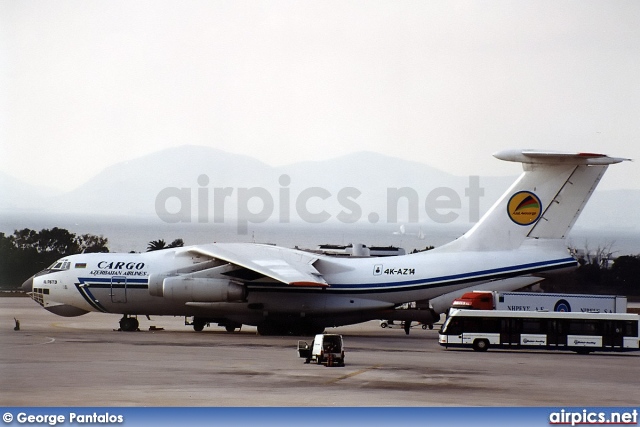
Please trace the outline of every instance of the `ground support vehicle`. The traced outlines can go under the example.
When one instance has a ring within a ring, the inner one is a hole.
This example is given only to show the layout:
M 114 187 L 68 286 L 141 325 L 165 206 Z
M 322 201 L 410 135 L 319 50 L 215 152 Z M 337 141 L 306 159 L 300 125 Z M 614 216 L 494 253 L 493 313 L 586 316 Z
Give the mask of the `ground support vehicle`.
M 306 341 L 298 341 L 298 356 L 306 359 L 304 363 L 310 363 L 313 361 L 317 364 L 324 364 L 328 367 L 337 366 L 344 366 L 345 355 L 342 335 L 336 334 L 317 334 L 314 338 L 310 346 Z
M 384 329 L 385 328 L 399 328 L 406 329 L 406 322 L 404 321 L 397 322 L 393 320 L 380 320 L 380 327 Z M 414 324 L 410 324 L 410 328 L 420 327 L 423 329 L 433 329 L 433 324 L 425 324 L 418 322 Z
M 570 294 L 528 292 L 472 291 L 464 294 L 452 302 L 452 308 L 461 309 L 494 310 L 525 311 L 547 311 L 570 312 L 613 313 L 627 313 L 627 300 L 626 296 L 604 295 Z

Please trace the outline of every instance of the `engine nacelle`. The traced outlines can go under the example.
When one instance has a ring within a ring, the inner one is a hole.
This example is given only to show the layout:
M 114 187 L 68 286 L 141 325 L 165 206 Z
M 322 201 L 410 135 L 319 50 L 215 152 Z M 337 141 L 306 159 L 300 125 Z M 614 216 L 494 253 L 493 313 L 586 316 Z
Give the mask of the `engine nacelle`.
M 158 296 L 170 299 L 191 302 L 229 302 L 242 301 L 246 299 L 246 288 L 243 286 L 224 279 L 200 278 L 196 278 L 180 276 L 172 276 L 170 277 L 158 276 L 149 278 L 149 291 L 152 296 Z

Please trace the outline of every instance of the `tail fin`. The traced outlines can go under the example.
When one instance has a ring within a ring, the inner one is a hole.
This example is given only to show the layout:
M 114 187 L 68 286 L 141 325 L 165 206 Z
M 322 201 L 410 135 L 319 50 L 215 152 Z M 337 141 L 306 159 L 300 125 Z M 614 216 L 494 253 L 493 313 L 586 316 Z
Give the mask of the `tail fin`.
M 523 163 L 524 172 L 518 179 L 501 197 L 473 228 L 461 237 L 443 248 L 458 250 L 504 250 L 518 248 L 526 238 L 553 239 L 564 239 L 577 219 L 601 178 L 610 164 L 618 163 L 627 159 L 609 157 L 601 154 L 553 152 L 529 150 L 507 150 L 493 154 L 498 159 Z

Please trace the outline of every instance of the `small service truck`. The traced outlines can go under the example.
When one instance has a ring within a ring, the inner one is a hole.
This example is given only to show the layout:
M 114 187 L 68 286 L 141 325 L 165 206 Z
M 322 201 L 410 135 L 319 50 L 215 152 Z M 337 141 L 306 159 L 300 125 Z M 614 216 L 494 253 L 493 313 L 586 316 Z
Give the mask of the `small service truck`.
M 342 336 L 337 334 L 317 334 L 314 338 L 310 346 L 306 341 L 298 341 L 298 356 L 306 359 L 304 363 L 309 363 L 313 361 L 317 364 L 324 364 L 328 367 L 337 366 L 344 366 L 344 348 Z
M 385 329 L 386 328 L 400 328 L 404 329 L 406 325 L 405 321 L 396 322 L 393 320 L 380 320 L 379 324 L 381 328 Z M 410 325 L 411 328 L 420 327 L 423 329 L 433 329 L 433 325 L 429 323 L 429 325 L 418 322 Z
M 460 309 L 495 310 L 522 311 L 546 311 L 569 312 L 610 313 L 627 313 L 627 300 L 626 296 L 545 293 L 525 292 L 473 291 L 464 294 L 453 301 L 451 308 Z

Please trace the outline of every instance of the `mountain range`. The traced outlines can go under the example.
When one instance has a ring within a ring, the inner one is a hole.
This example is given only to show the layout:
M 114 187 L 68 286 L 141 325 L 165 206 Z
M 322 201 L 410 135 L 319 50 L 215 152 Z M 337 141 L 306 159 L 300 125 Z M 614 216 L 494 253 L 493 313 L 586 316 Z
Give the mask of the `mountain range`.
M 249 156 L 233 154 L 209 147 L 186 145 L 164 150 L 108 167 L 72 191 L 59 193 L 46 188 L 30 186 L 6 175 L 0 174 L 0 212 L 53 214 L 70 213 L 74 214 L 158 217 L 168 222 L 210 222 L 243 216 L 257 222 L 266 219 L 283 222 L 304 220 L 313 222 L 328 217 L 330 221 L 398 222 L 443 223 L 460 221 L 471 222 L 488 209 L 513 181 L 516 176 L 500 177 L 483 176 L 478 178 L 455 176 L 425 164 L 403 160 L 370 152 L 359 152 L 328 160 L 302 162 L 284 166 L 273 167 Z M 634 213 L 640 205 L 640 190 L 597 190 L 576 224 L 589 227 L 640 230 L 640 221 Z M 467 191 L 477 195 L 468 196 Z

